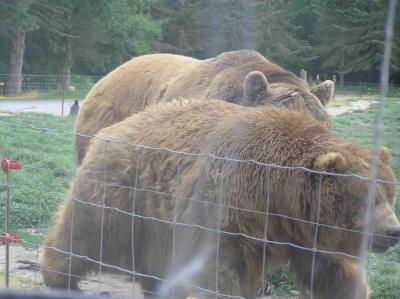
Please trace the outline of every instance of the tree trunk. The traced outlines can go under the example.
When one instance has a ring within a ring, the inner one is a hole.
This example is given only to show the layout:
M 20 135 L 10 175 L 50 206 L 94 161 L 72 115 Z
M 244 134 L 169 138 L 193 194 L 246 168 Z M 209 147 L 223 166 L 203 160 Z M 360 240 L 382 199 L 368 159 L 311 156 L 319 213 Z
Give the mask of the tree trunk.
M 303 81 L 307 82 L 307 71 L 306 71 L 303 69 L 301 69 L 300 74 L 300 78 L 304 80 Z
M 65 91 L 68 91 L 70 86 L 71 67 L 69 64 L 68 64 L 63 67 L 63 87 Z
M 65 42 L 64 49 L 65 59 L 63 69 L 63 87 L 65 91 L 68 91 L 70 86 L 71 67 L 72 61 L 72 55 L 71 42 L 70 37 L 65 37 L 64 44 Z M 67 32 L 70 33 L 71 31 L 72 26 L 71 19 L 71 15 L 68 15 L 67 22 Z
M 65 45 L 65 51 L 64 49 L 65 55 L 65 59 L 63 69 L 63 87 L 65 91 L 68 91 L 70 87 L 71 66 L 72 62 L 72 58 L 71 43 L 69 38 L 66 38 Z
M 17 94 L 21 93 L 22 77 L 22 71 L 24 55 L 25 47 L 25 42 L 26 32 L 16 28 L 16 30 L 14 37 L 11 43 L 10 55 L 9 66 L 9 77 L 7 81 L 6 90 L 6 94 Z
M 339 84 L 342 86 L 344 86 L 344 75 L 345 77 L 344 69 L 345 65 L 344 56 L 345 55 L 343 51 L 341 58 L 340 65 L 339 80 Z

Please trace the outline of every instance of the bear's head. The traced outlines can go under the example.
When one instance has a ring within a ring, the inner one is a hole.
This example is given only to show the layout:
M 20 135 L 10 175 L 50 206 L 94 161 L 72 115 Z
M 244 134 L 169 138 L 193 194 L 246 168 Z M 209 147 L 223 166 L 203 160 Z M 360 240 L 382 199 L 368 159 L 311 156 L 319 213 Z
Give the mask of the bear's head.
M 251 71 L 245 77 L 243 85 L 243 96 L 239 102 L 239 104 L 249 106 L 258 106 L 271 104 L 295 109 L 308 111 L 317 119 L 330 125 L 330 118 L 325 108 L 333 98 L 334 94 L 334 83 L 329 80 L 315 86 L 310 89 L 294 84 L 282 82 L 269 83 L 265 75 L 259 71 Z
M 318 245 L 328 250 L 333 249 L 358 256 L 363 233 L 368 194 L 371 190 L 371 181 L 365 178 L 370 178 L 372 153 L 360 147 L 348 144 L 337 151 L 320 154 L 313 162 L 314 169 L 320 171 L 339 174 L 340 175 L 322 175 L 321 181 L 315 182 L 316 186 L 321 186 L 321 191 L 318 195 L 314 194 L 313 210 L 316 211 L 315 203 L 319 197 L 321 201 L 320 210 L 320 220 L 321 226 L 318 235 Z M 395 214 L 394 208 L 396 189 L 396 182 L 394 174 L 389 165 L 389 151 L 382 146 L 377 165 L 377 180 L 375 192 L 373 199 L 373 216 L 371 220 L 373 225 L 373 230 L 369 238 L 372 242 L 371 251 L 378 253 L 383 252 L 400 241 L 400 224 Z

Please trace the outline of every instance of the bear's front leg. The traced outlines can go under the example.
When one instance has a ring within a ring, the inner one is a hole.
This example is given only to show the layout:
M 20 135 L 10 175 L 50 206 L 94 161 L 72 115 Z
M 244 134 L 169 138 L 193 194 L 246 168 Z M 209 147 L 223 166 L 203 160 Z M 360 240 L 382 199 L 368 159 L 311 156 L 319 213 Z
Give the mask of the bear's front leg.
M 84 230 L 92 226 L 86 224 L 85 215 L 90 215 L 90 211 L 81 207 L 79 212 L 75 211 L 74 223 L 71 222 L 71 217 L 74 207 L 72 199 L 64 203 L 59 210 L 57 219 L 55 224 L 45 238 L 43 253 L 41 257 L 41 270 L 45 285 L 52 288 L 69 289 L 78 289 L 79 282 L 87 273 L 96 268 L 96 265 L 79 256 L 86 256 L 98 261 L 98 257 L 90 252 L 99 252 L 98 244 L 88 239 L 91 236 Z M 87 216 L 90 220 L 94 217 Z M 73 232 L 71 241 L 71 229 Z
M 316 299 L 369 299 L 367 283 L 364 278 L 365 276 L 362 268 L 356 260 L 345 257 L 317 253 L 315 259 L 314 272 L 312 269 L 312 253 L 298 251 L 293 257 L 291 261 L 291 272 L 294 272 L 299 284 L 302 289 L 303 293 L 308 293 L 304 298 L 310 298 L 312 272 L 313 272 L 313 298 Z M 358 297 L 356 298 L 357 286 L 361 287 Z
M 241 238 L 224 236 L 221 240 L 218 262 L 218 283 L 216 284 L 217 279 L 211 280 L 208 282 L 209 286 L 218 285 L 218 293 L 221 294 L 221 298 L 227 298 L 222 295 L 240 296 L 244 298 L 252 299 L 257 297 L 257 286 L 261 276 L 261 262 L 260 264 L 261 253 L 253 242 L 247 240 L 241 245 Z

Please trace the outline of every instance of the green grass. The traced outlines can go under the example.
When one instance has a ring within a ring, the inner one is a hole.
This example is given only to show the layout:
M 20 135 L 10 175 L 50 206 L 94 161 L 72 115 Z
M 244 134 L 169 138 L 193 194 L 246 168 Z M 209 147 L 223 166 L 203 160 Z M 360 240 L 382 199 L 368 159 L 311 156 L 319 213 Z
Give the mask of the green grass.
M 61 202 L 66 191 L 73 173 L 73 157 L 72 136 L 58 132 L 48 132 L 23 128 L 10 127 L 1 123 L 6 122 L 23 125 L 32 125 L 36 127 L 72 131 L 75 118 L 71 117 L 60 117 L 43 114 L 26 113 L 13 116 L 0 116 L 0 154 L 7 153 L 10 158 L 22 160 L 26 167 L 22 170 L 12 172 L 12 217 L 13 230 L 29 243 L 41 242 L 40 233 L 45 231 L 48 226 L 57 203 Z M 381 255 L 370 255 L 368 266 L 369 283 L 372 291 L 372 298 L 392 299 L 400 298 L 400 245 L 394 251 Z M 376 104 L 368 109 L 338 116 L 333 119 L 333 130 L 349 140 L 369 146 L 373 145 L 373 137 L 375 125 Z M 388 98 L 385 105 L 384 132 L 383 144 L 392 150 L 392 165 L 398 179 L 400 178 L 400 102 L 400 98 Z M 296 287 L 287 276 L 286 267 L 268 277 L 269 282 L 273 285 L 275 292 L 288 294 Z M 5 176 L 0 173 L 0 199 L 5 197 Z M 4 200 L 0 200 L 0 226 L 3 222 Z M 396 211 L 400 217 L 400 195 L 398 195 Z M 30 233 L 26 228 L 32 228 L 40 235 Z
M 22 125 L 33 125 L 39 128 L 49 128 L 71 132 L 76 118 L 70 117 L 63 118 L 50 115 L 33 113 L 14 116 L 0 117 L 0 155 L 6 155 L 11 159 L 21 160 L 24 165 L 23 170 L 10 171 L 12 190 L 12 227 L 16 229 L 34 228 L 40 230 L 44 229 L 48 225 L 56 205 L 61 201 L 68 187 L 73 171 L 73 157 L 72 136 L 67 134 L 21 128 L 4 125 L 2 121 Z M 5 198 L 6 190 L 4 185 L 6 181 L 5 175 L 1 172 L 0 177 L 0 198 Z M 0 225 L 4 224 L 4 200 L 0 200 Z
M 74 91 L 68 90 L 63 92 L 62 88 L 57 89 L 53 89 L 48 91 L 26 90 L 22 92 L 23 93 L 10 96 L 0 96 L 0 100 L 8 100 L 6 101 L 13 100 L 39 100 L 58 99 L 62 99 L 63 96 L 65 100 L 66 99 L 84 99 L 84 98 L 92 87 L 93 85 L 89 85 L 77 86 L 77 89 Z
M 377 105 L 372 105 L 369 109 L 354 111 L 351 113 L 346 113 L 336 117 L 333 120 L 333 130 L 337 132 L 340 136 L 357 143 L 362 144 L 370 148 L 372 147 L 376 121 Z M 391 164 L 397 178 L 400 179 L 400 98 L 387 98 L 385 103 L 384 118 L 384 132 L 382 144 L 391 150 Z M 397 198 L 396 212 L 400 217 L 400 194 L 398 191 Z
M 294 293 L 296 293 L 296 285 L 294 281 L 289 277 L 289 265 L 287 264 L 278 268 L 275 272 L 271 273 L 267 276 L 267 281 L 272 287 L 271 293 L 274 295 L 279 295 L 288 296 Z
M 395 299 L 400 298 L 400 246 L 397 246 L 393 251 L 380 255 L 370 254 L 367 267 L 368 271 L 369 283 L 372 293 L 372 298 L 381 299 Z M 377 105 L 374 105 L 368 109 L 340 115 L 334 118 L 334 125 L 333 129 L 342 136 L 353 141 L 370 147 L 373 143 L 373 137 L 375 126 L 375 121 L 377 109 Z M 392 152 L 391 164 L 398 180 L 400 179 L 400 98 L 386 98 L 384 114 L 384 126 L 383 145 L 387 146 Z M 397 192 L 396 213 L 400 218 L 400 192 Z

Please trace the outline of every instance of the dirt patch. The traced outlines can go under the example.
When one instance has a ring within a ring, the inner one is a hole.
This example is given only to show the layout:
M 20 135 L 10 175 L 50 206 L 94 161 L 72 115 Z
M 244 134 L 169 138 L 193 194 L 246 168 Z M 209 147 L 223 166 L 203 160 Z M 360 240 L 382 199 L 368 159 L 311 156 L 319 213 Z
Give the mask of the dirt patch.
M 373 100 L 360 100 L 358 101 L 350 102 L 344 105 L 336 106 L 332 106 L 327 108 L 329 114 L 333 116 L 337 116 L 346 113 L 352 112 L 358 110 L 364 110 L 369 108 L 369 107 L 377 102 Z
M 18 246 L 10 246 L 10 281 L 11 287 L 21 289 L 19 288 L 29 289 L 27 288 L 43 289 L 45 288 L 41 274 L 38 270 L 38 261 L 41 253 L 40 250 Z M 86 279 L 81 281 L 81 289 L 85 292 L 93 294 L 104 292 L 109 292 L 112 296 L 126 298 L 135 296 L 135 298 L 142 298 L 142 292 L 139 285 L 134 285 L 129 280 L 131 279 L 126 275 L 120 275 L 108 273 L 102 273 L 101 278 L 101 283 L 99 283 L 99 275 L 90 276 Z M 0 272 L 4 274 L 5 268 L 5 254 L 0 254 Z M 0 252 L 4 252 L 6 246 L 0 246 Z M 0 287 L 4 287 L 4 282 L 3 279 L 0 283 Z
M 13 116 L 14 114 L 8 111 L 4 110 L 1 110 L 0 108 L 0 117 L 5 116 Z
M 14 245 L 10 247 L 10 284 L 12 288 L 19 289 L 37 289 L 45 290 L 42 277 L 38 268 L 38 262 L 40 254 L 40 250 Z M 99 283 L 99 275 L 94 275 L 90 276 L 86 279 L 81 281 L 81 289 L 85 292 L 91 294 L 98 294 L 102 292 L 107 292 L 113 297 L 126 298 L 130 298 L 134 297 L 136 299 L 143 298 L 143 294 L 139 285 L 132 283 L 132 279 L 127 275 L 123 274 L 105 273 L 103 272 L 101 276 L 101 283 Z M 4 286 L 5 256 L 5 245 L 0 245 L 0 288 Z M 298 299 L 294 296 L 290 297 L 268 296 L 264 299 Z
M 7 111 L 15 113 L 25 112 L 48 113 L 60 116 L 62 111 L 62 103 L 60 99 L 36 100 L 22 100 L 18 99 L 16 100 L 0 100 L 0 110 Z M 65 116 L 69 114 L 70 108 L 74 101 L 69 99 L 64 101 L 64 110 L 63 112 Z

